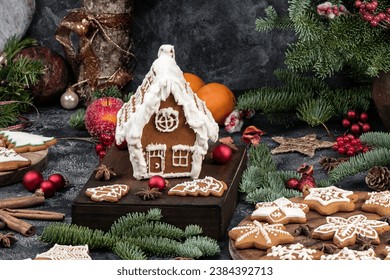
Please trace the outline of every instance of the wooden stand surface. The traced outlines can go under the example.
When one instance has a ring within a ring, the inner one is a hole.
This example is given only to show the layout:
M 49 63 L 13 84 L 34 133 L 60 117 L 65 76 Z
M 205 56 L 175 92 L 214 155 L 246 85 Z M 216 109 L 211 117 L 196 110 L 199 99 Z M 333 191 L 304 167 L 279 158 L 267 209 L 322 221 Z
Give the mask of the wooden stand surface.
M 264 259 L 266 255 L 266 251 L 258 249 L 239 249 L 235 248 L 233 240 L 229 240 L 229 251 L 233 260 L 259 260 Z M 301 224 L 287 224 L 285 229 L 295 237 L 294 243 L 300 243 L 309 248 L 315 248 L 323 244 L 333 244 L 332 240 L 326 241 L 311 238 L 310 236 L 296 235 L 295 231 L 299 226 Z M 381 216 L 377 214 L 362 211 L 361 206 L 365 201 L 364 197 L 368 193 L 364 192 L 355 192 L 359 194 L 359 199 L 356 205 L 355 211 L 351 212 L 338 212 L 329 216 L 335 216 L 347 218 L 354 215 L 361 214 L 372 220 L 377 220 L 381 218 Z M 308 225 L 313 229 L 325 223 L 326 223 L 326 216 L 321 215 L 315 211 L 310 211 L 307 214 L 307 221 L 304 225 Z M 390 231 L 380 235 L 381 245 L 374 245 L 374 249 L 378 257 L 382 259 L 386 257 L 384 254 L 385 250 L 385 246 L 389 246 L 388 242 L 390 241 Z M 351 249 L 358 250 L 361 245 L 357 241 L 356 244 L 347 248 Z M 294 202 L 300 202 L 304 199 L 301 197 L 296 197 L 291 199 Z M 244 224 L 251 220 L 247 216 L 240 224 Z
M 161 208 L 163 217 L 162 220 L 184 229 L 188 224 L 196 224 L 202 227 L 204 234 L 216 239 L 220 239 L 224 235 L 232 217 L 236 207 L 238 198 L 238 186 L 240 182 L 242 173 L 246 165 L 247 156 L 245 147 L 239 147 L 239 151 L 233 153 L 232 159 L 225 165 L 217 165 L 212 162 L 209 153 L 205 158 L 199 178 L 210 176 L 223 181 L 228 185 L 228 190 L 220 197 L 208 196 L 210 197 L 190 197 L 168 196 L 166 190 L 161 198 L 145 201 L 139 198 L 135 193 L 146 187 L 148 180 L 137 180 L 133 178 L 131 165 L 129 159 L 128 151 L 122 151 L 113 146 L 101 163 L 113 168 L 117 176 L 108 181 L 98 181 L 95 177 L 95 171 L 91 176 L 86 184 L 74 201 L 72 207 L 72 223 L 97 229 L 106 230 L 110 228 L 114 221 L 130 212 L 145 212 L 152 208 Z M 101 202 L 95 202 L 85 195 L 86 188 L 115 184 L 116 183 L 130 185 L 130 192 L 117 203 Z M 192 180 L 192 178 L 186 178 L 168 179 L 171 187 L 182 182 Z M 210 147 L 210 152 L 214 147 Z
M 18 169 L 14 171 L 0 172 L 0 187 L 8 185 L 22 181 L 22 179 L 25 173 L 31 170 L 36 170 L 40 171 L 41 170 L 47 165 L 47 161 L 48 149 L 47 149 L 39 151 L 23 153 L 20 155 L 30 160 L 32 164 L 28 166 L 23 168 Z

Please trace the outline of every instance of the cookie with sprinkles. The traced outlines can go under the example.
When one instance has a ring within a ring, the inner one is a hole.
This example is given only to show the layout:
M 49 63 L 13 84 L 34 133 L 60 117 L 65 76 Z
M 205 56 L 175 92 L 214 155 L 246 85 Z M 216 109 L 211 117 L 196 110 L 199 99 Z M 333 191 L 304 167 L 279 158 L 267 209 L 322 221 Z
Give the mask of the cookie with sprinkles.
M 294 241 L 294 237 L 290 234 L 282 224 L 274 224 L 262 223 L 258 221 L 254 220 L 253 222 L 250 222 L 243 225 L 240 225 L 231 229 L 228 234 L 230 238 L 234 241 L 234 246 L 238 249 L 259 248 L 257 249 L 267 250 L 267 249 L 280 244 L 292 243 Z
M 301 203 L 294 203 L 288 199 L 284 197 L 275 200 L 271 202 L 260 202 L 255 205 L 256 210 L 251 214 L 251 219 L 269 223 L 272 224 L 279 223 L 283 224 L 294 223 L 305 223 L 307 219 L 306 220 L 306 215 L 309 211 L 308 205 Z
M 361 207 L 363 211 L 369 212 L 376 213 L 383 216 L 389 216 L 390 214 L 390 190 L 385 190 L 387 191 L 375 192 L 367 193 L 366 199 L 364 203 L 363 203 Z
M 355 204 L 358 199 L 358 195 L 351 191 L 344 190 L 335 186 L 328 186 L 330 187 L 304 189 L 303 194 L 304 198 L 302 202 L 308 205 L 310 209 L 316 211 L 322 215 L 330 215 L 340 211 L 346 212 L 350 212 L 355 210 Z

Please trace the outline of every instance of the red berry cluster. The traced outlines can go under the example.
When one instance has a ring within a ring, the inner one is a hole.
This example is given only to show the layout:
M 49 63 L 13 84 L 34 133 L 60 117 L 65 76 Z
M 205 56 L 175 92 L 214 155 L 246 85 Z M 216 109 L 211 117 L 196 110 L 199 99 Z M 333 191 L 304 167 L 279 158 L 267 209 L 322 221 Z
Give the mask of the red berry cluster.
M 371 126 L 368 122 L 369 117 L 367 113 L 363 112 L 359 114 L 355 111 L 351 110 L 347 112 L 347 116 L 342 120 L 342 124 L 344 128 L 348 128 L 351 133 L 355 135 L 359 135 L 363 133 L 367 132 L 371 130 Z
M 343 14 L 347 14 L 348 12 L 344 5 L 340 5 L 329 3 L 331 2 L 325 2 L 323 3 L 318 5 L 317 8 L 317 12 L 319 15 L 326 16 L 326 17 L 331 19 L 337 16 L 339 16 Z
M 375 27 L 381 24 L 388 25 L 388 24 L 390 20 L 390 7 L 389 7 L 384 10 L 379 10 L 378 7 L 378 0 L 368 1 L 355 0 L 355 7 L 359 8 L 359 13 L 360 13 L 363 20 L 368 22 L 371 26 Z
M 351 134 L 347 134 L 349 135 L 341 136 L 337 137 L 336 141 L 337 143 L 333 146 L 333 150 L 337 151 L 339 154 L 349 156 L 353 156 L 359 153 L 364 153 L 368 151 L 369 147 L 363 144 L 359 138 Z
M 43 195 L 46 197 L 53 197 L 56 191 L 59 191 L 65 188 L 68 184 L 65 178 L 60 174 L 56 173 L 51 175 L 45 181 L 41 172 L 34 170 L 30 170 L 23 175 L 22 182 L 23 186 L 30 192 L 34 192 L 38 195 Z
M 115 139 L 114 135 L 108 134 L 101 134 L 99 137 L 99 144 L 98 142 L 95 146 L 95 151 L 98 156 L 99 156 L 100 160 L 103 159 L 106 154 L 108 148 L 111 146 Z

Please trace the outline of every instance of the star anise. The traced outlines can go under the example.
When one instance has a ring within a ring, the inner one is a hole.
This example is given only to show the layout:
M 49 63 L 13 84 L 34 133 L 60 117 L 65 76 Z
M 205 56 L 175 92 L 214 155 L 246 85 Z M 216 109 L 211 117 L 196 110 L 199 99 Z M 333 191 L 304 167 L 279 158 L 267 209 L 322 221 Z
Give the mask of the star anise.
M 315 247 L 315 249 L 324 253 L 329 254 L 334 254 L 337 248 L 337 246 L 333 244 L 329 244 L 323 243 L 319 245 L 320 246 Z
M 114 168 L 108 167 L 107 166 L 103 164 L 101 165 L 94 170 L 96 171 L 95 178 L 98 180 L 102 180 L 107 181 L 111 179 L 111 177 L 117 176 L 116 175 L 116 174 L 113 169 Z
M 294 233 L 297 235 L 309 236 L 311 235 L 312 227 L 306 224 L 302 225 L 300 225 L 295 229 Z
M 361 245 L 358 249 L 358 250 L 363 251 L 370 249 L 374 249 L 375 247 L 374 243 L 373 245 L 373 240 L 363 236 L 359 234 L 358 236 L 357 234 L 357 240 Z
M 390 224 L 390 216 L 384 216 L 380 218 L 379 221 L 388 222 L 386 223 Z
M 160 192 L 158 188 L 149 188 L 147 187 L 135 193 L 135 195 L 139 196 L 141 199 L 146 200 L 154 200 L 162 196 L 163 195 L 162 192 Z
M 6 248 L 10 248 L 12 244 L 16 242 L 17 241 L 14 234 L 13 233 L 1 234 L 0 232 L 0 246 L 2 246 Z
M 320 164 L 324 170 L 328 173 L 333 170 L 336 166 L 348 160 L 350 158 L 337 158 L 327 157 L 323 156 L 319 161 Z

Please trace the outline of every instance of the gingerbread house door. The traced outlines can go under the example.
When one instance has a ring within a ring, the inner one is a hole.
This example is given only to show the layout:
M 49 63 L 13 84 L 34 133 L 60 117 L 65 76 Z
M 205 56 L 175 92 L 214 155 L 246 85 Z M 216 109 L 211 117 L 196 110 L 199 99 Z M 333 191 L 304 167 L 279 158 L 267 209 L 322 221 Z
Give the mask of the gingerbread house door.
M 146 148 L 146 156 L 148 167 L 148 171 L 149 175 L 160 175 L 164 173 L 165 167 L 165 166 L 166 144 L 149 144 Z

